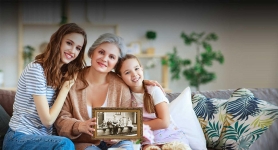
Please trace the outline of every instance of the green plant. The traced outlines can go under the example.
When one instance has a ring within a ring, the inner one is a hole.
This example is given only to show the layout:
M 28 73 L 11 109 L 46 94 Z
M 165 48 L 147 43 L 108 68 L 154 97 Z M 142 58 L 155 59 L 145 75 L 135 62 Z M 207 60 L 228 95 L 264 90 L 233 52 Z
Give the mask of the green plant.
M 140 144 L 141 143 L 141 139 L 139 139 L 134 142 L 136 144 Z
M 33 52 L 36 50 L 31 46 L 27 45 L 28 46 L 24 46 L 23 52 L 24 66 L 25 66 L 32 61 L 33 56 Z
M 203 32 L 199 34 L 198 34 L 194 32 L 189 35 L 186 34 L 182 32 L 181 37 L 186 45 L 188 45 L 195 44 L 197 53 L 196 51 L 195 63 L 194 63 L 189 59 L 184 59 L 179 56 L 175 47 L 174 48 L 173 53 L 167 53 L 168 58 L 161 61 L 163 65 L 168 65 L 170 69 L 171 75 L 171 79 L 174 80 L 179 80 L 180 78 L 180 74 L 182 71 L 182 75 L 186 78 L 185 79 L 189 80 L 190 85 L 194 87 L 195 87 L 198 91 L 201 84 L 205 84 L 210 82 L 217 78 L 214 72 L 209 72 L 206 67 L 211 67 L 213 63 L 213 61 L 216 61 L 223 65 L 224 61 L 224 57 L 223 54 L 219 51 L 213 51 L 212 47 L 210 43 L 212 41 L 217 41 L 218 37 L 215 33 L 212 33 L 206 34 Z
M 156 32 L 154 31 L 147 31 L 146 34 L 146 38 L 149 40 L 155 40 L 156 38 Z

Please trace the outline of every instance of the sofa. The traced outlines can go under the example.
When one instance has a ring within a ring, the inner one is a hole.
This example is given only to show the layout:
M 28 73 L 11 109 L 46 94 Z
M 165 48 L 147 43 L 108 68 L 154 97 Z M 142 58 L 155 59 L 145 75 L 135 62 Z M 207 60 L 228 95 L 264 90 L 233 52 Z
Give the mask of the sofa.
M 278 119 L 274 118 L 271 118 L 275 121 L 271 122 L 271 123 L 269 127 L 263 129 L 265 129 L 262 133 L 251 145 L 248 149 L 253 150 L 264 150 L 262 149 L 271 150 L 276 150 L 278 146 Z M 278 107 L 278 89 L 274 88 L 255 88 L 253 89 L 246 89 L 253 93 L 255 98 L 263 100 L 271 104 L 275 110 L 277 105 Z M 193 92 L 191 93 L 192 97 L 192 102 L 198 98 L 206 97 L 206 101 L 207 100 L 214 98 L 219 99 L 225 100 L 224 99 L 228 100 L 231 96 L 237 89 L 229 89 L 225 90 L 205 91 L 199 91 Z M 5 111 L 6 112 L 1 112 L 0 116 L 12 116 L 12 112 L 14 99 L 15 95 L 15 91 L 0 89 L 0 104 Z M 177 98 L 180 94 L 181 93 L 166 93 L 166 95 L 170 102 Z M 4 135 L 2 130 L 6 130 L 4 129 L 5 128 L 1 129 L 1 133 L 0 138 L 2 138 L 3 140 Z M 217 147 L 211 147 L 211 144 L 206 147 L 209 149 L 214 149 Z M 6 125 L 7 126 L 8 125 L 1 122 L 0 121 L 1 127 L 1 128 Z M 223 147 L 219 149 L 231 149 L 231 147 Z M 2 149 L 2 139 L 1 142 L 0 146 L 1 145 L 0 149 Z M 276 109 L 274 113 L 277 113 Z M 197 113 L 195 114 L 199 117 Z M 222 129 L 224 125 L 223 124 Z M 221 133 L 223 132 L 218 132 Z

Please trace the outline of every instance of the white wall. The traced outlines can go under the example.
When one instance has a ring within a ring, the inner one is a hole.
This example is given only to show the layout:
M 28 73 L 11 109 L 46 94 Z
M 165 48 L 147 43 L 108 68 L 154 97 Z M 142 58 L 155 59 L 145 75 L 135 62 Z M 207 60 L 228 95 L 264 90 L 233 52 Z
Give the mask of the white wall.
M 170 2 L 166 3 L 158 2 L 154 3 L 148 2 L 140 3 L 133 2 L 100 4 L 100 9 L 96 9 L 92 5 L 79 2 L 71 2 L 69 5 L 69 13 L 71 22 L 81 23 L 86 22 L 86 7 L 96 10 L 96 14 L 101 11 L 102 14 L 95 16 L 89 15 L 88 18 L 97 18 L 95 23 L 108 24 L 117 24 L 119 28 L 119 35 L 123 37 L 127 44 L 134 41 L 141 41 L 144 49 L 147 44 L 144 35 L 147 30 L 153 30 L 157 31 L 157 38 L 154 42 L 157 54 L 165 54 L 173 50 L 173 47 L 176 46 L 180 55 L 185 58 L 194 58 L 195 51 L 194 47 L 186 47 L 180 36 L 181 32 L 191 33 L 192 31 L 199 32 L 214 32 L 219 36 L 219 40 L 212 45 L 215 50 L 221 50 L 225 58 L 225 62 L 222 66 L 215 62 L 213 66 L 209 69 L 216 72 L 217 78 L 216 80 L 206 85 L 201 85 L 200 90 L 234 89 L 239 87 L 254 88 L 277 88 L 278 86 L 278 24 L 278 7 L 277 3 L 258 3 L 254 4 L 244 3 L 214 3 Z M 16 86 L 17 78 L 16 74 L 17 66 L 17 30 L 17 10 L 15 6 L 5 4 L 5 7 L 0 6 L 1 15 L 0 28 L 0 32 L 1 38 L 0 43 L 1 47 L 0 51 L 0 69 L 3 69 L 5 73 L 5 86 Z M 170 81 L 170 88 L 174 92 L 181 92 L 189 83 L 182 78 L 180 81 Z M 160 79 L 156 69 L 155 73 L 151 73 L 151 79 L 161 80 Z M 87 48 L 91 45 L 89 42 Z
M 17 30 L 18 25 L 17 14 L 17 5 L 13 3 L 5 3 L 1 2 L 0 5 L 0 69 L 4 71 L 4 86 L 7 87 L 15 87 L 17 82 L 18 73 L 17 72 L 18 68 L 17 70 L 18 61 L 17 63 L 18 57 L 18 52 L 17 54 L 18 49 L 17 42 L 18 44 L 18 39 L 17 35 L 18 29 Z

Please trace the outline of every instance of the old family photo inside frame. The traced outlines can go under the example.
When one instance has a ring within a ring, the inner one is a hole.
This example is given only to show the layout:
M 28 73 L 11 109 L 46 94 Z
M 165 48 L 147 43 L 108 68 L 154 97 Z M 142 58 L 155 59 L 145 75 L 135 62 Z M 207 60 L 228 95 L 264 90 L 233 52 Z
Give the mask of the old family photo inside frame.
M 142 108 L 126 108 L 106 107 L 102 107 L 100 108 L 94 108 L 92 109 L 93 117 L 95 117 L 97 121 L 97 125 L 95 126 L 95 130 L 93 138 L 98 139 L 142 139 L 143 133 L 142 126 L 143 128 L 142 117 Z

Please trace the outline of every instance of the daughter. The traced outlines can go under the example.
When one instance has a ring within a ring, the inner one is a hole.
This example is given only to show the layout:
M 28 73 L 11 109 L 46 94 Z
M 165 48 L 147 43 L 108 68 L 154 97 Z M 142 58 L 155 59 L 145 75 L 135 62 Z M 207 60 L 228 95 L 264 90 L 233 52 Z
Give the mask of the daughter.
M 3 145 L 3 149 L 10 150 L 25 149 L 23 150 L 40 149 L 55 149 L 64 150 L 74 149 L 74 146 L 71 140 L 67 138 L 59 136 L 53 136 L 53 124 L 59 114 L 66 99 L 66 97 L 71 87 L 75 83 L 76 73 L 85 67 L 84 54 L 87 41 L 87 35 L 84 30 L 74 23 L 63 24 L 55 33 L 53 33 L 47 46 L 44 52 L 35 57 L 35 61 L 28 64 L 22 73 L 19 79 L 13 107 L 13 115 L 9 123 L 9 129 L 5 137 Z
M 142 145 L 145 145 L 142 150 L 146 150 L 150 149 L 155 150 L 166 149 L 170 148 L 171 149 L 181 149 L 185 150 L 190 149 L 188 141 L 185 136 L 185 133 L 177 128 L 172 121 L 169 114 L 168 105 L 169 102 L 162 91 L 158 87 L 154 86 L 146 86 L 143 82 L 143 69 L 139 61 L 135 55 L 128 54 L 118 62 L 120 63 L 116 67 L 115 71 L 123 80 L 129 87 L 132 92 L 133 97 L 136 101 L 135 102 L 138 107 L 143 107 L 143 116 L 144 124 L 150 127 L 153 132 L 154 136 L 154 140 L 147 140 L 147 139 L 143 141 Z M 169 148 L 169 144 L 171 145 Z M 146 135 L 143 136 L 146 137 Z

